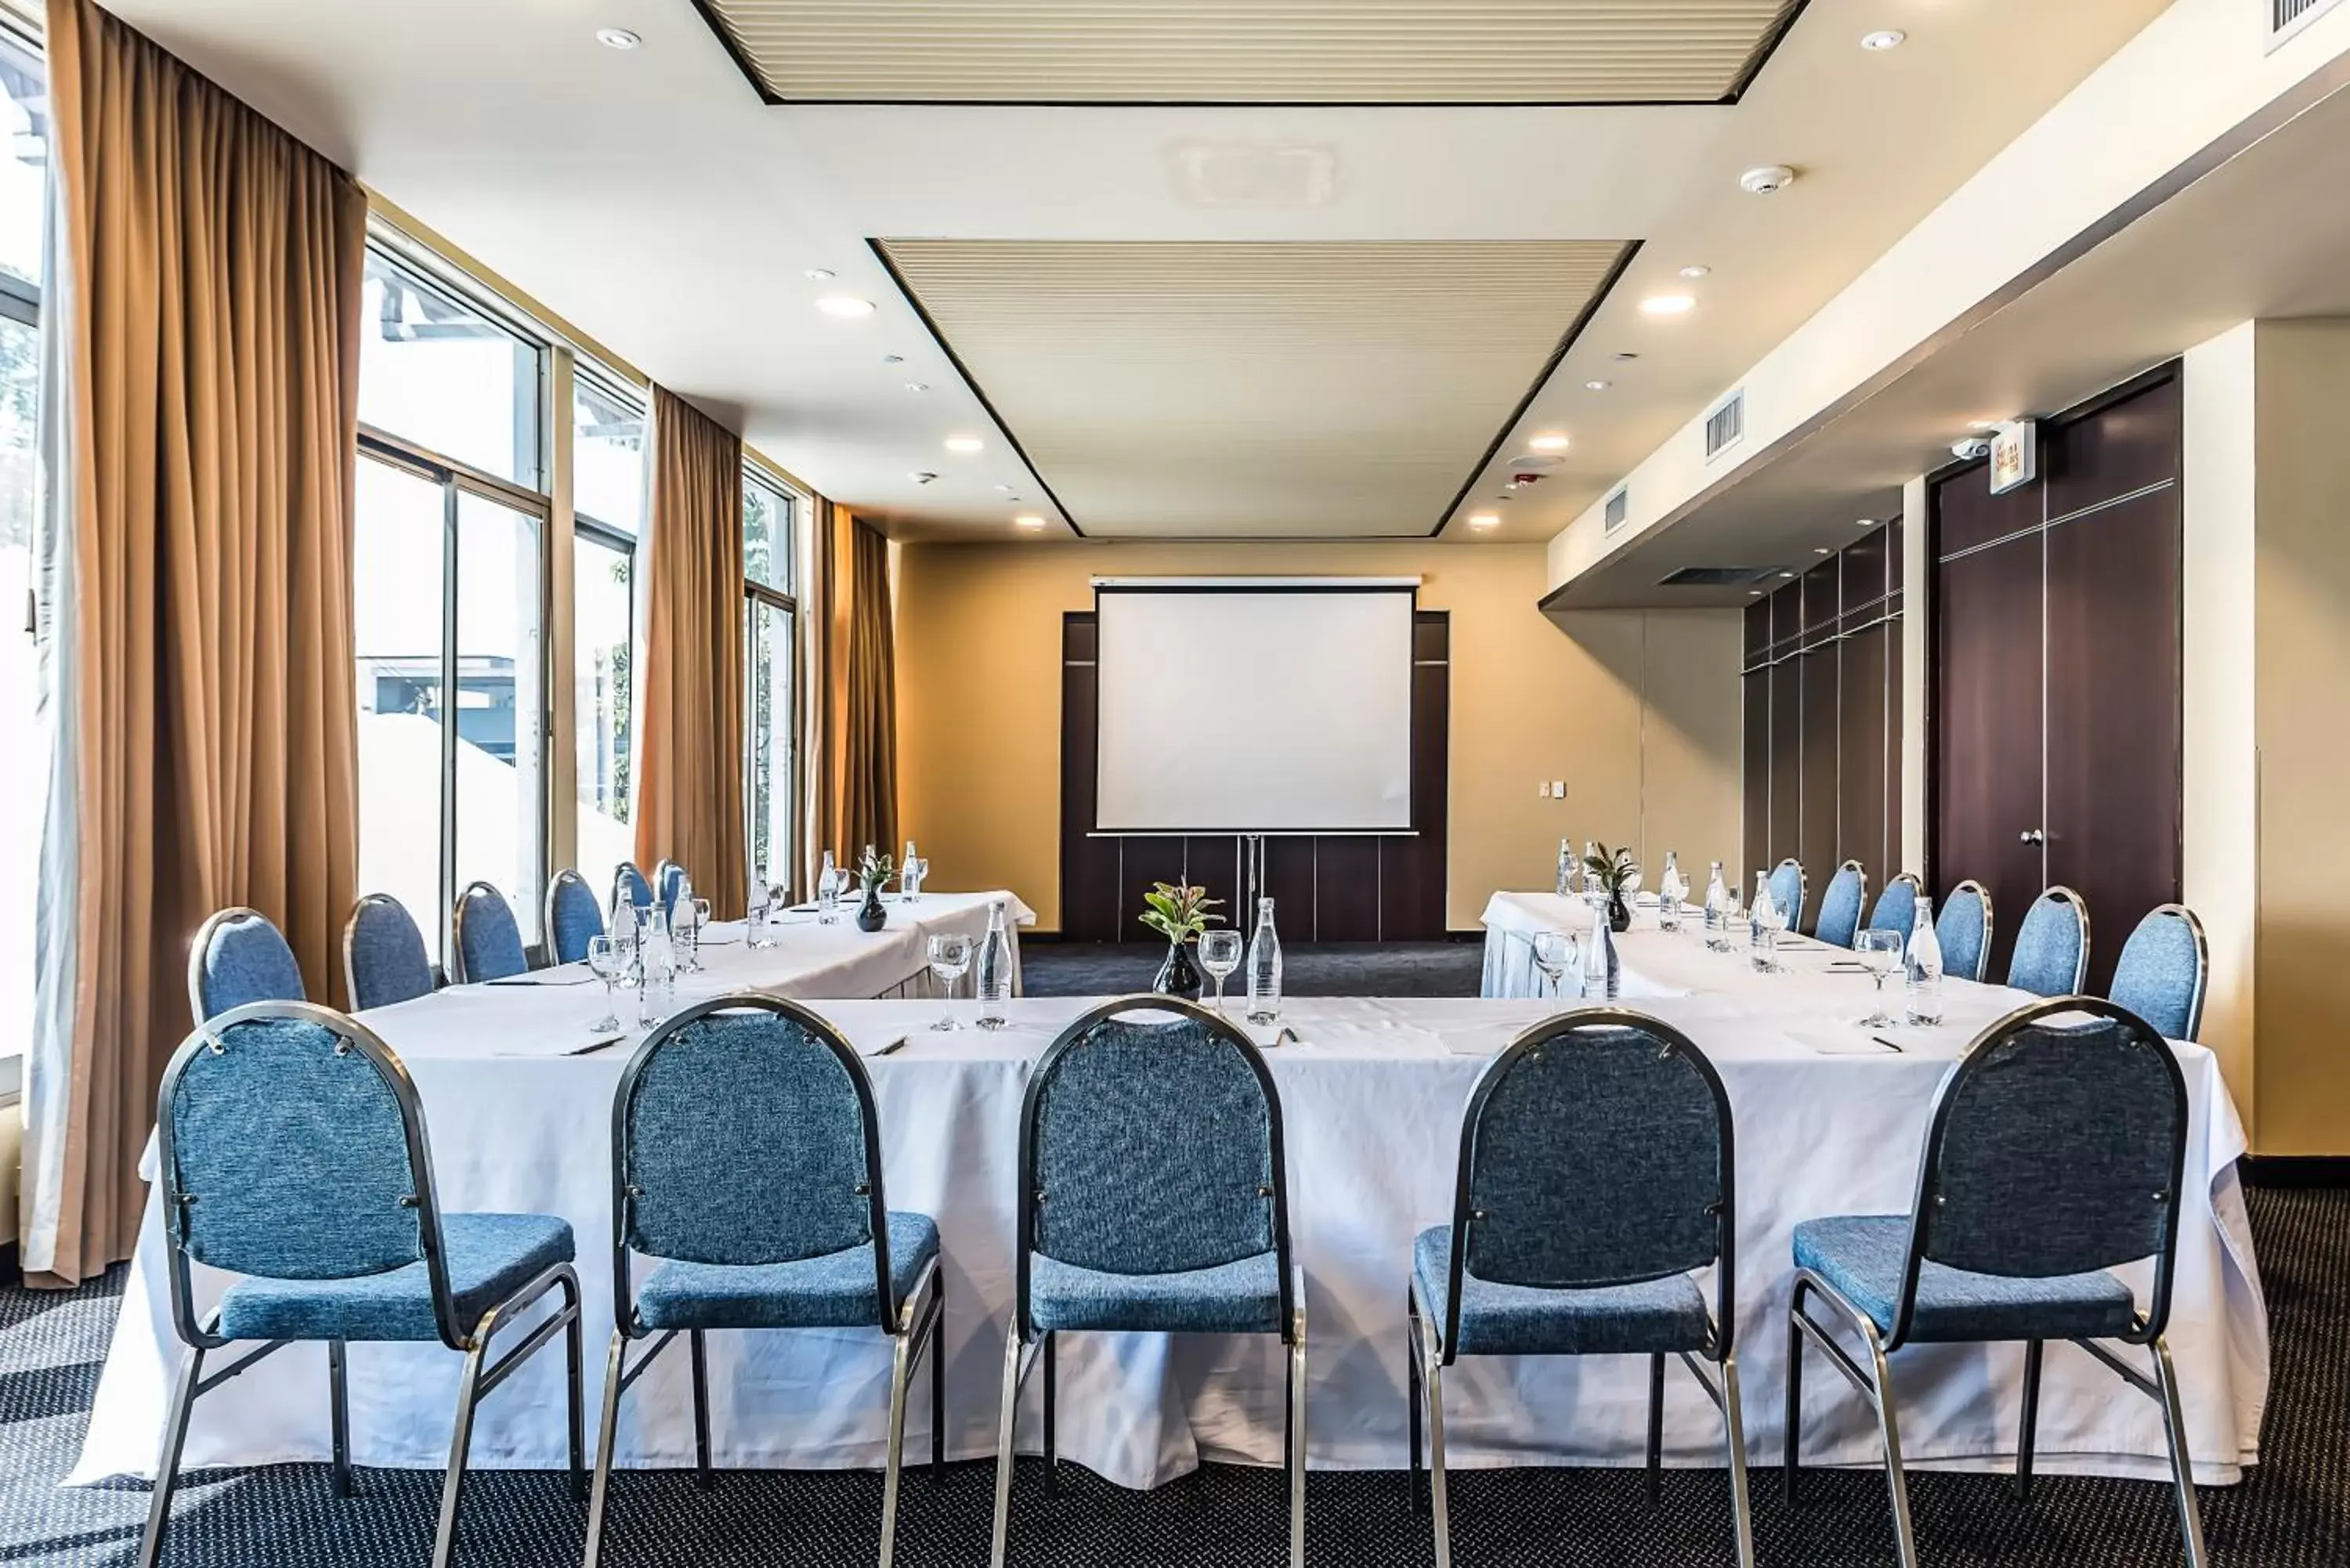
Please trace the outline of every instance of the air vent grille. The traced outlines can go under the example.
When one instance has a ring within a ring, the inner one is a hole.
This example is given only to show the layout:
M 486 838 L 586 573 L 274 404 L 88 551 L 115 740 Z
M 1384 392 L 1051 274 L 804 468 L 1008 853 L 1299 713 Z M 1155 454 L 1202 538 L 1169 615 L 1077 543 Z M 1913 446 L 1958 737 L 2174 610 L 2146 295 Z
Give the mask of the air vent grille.
M 1710 460 L 1738 441 L 1743 434 L 1743 389 L 1733 393 L 1709 414 L 1705 425 L 1705 453 Z
M 1696 566 L 1679 569 L 1660 580 L 1660 587 L 1744 587 L 1768 576 L 1772 568 L 1750 566 Z
M 2302 31 L 2323 14 L 2332 9 L 2340 0 L 2264 0 L 2269 11 L 2269 29 L 2272 47 Z
M 1623 525 L 1628 518 L 1628 488 L 1620 488 L 1607 498 L 1603 515 L 1604 532 L 1612 533 Z

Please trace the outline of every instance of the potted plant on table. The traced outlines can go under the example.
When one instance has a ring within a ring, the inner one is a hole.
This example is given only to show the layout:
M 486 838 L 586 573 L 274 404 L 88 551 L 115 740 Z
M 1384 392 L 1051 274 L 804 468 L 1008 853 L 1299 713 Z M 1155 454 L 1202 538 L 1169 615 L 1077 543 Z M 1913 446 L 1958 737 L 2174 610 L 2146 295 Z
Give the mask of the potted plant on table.
M 867 846 L 858 867 L 858 877 L 862 888 L 863 898 L 856 916 L 856 923 L 861 930 L 868 933 L 879 931 L 886 923 L 887 912 L 880 900 L 880 890 L 896 873 L 894 859 L 889 855 L 878 853 L 872 846 Z
M 1596 852 L 1584 857 L 1586 884 L 1605 896 L 1607 916 L 1612 929 L 1619 934 L 1629 929 L 1632 918 L 1630 900 L 1641 883 L 1640 870 L 1628 846 L 1611 850 L 1602 844 L 1596 846 Z
M 1169 939 L 1170 950 L 1153 983 L 1154 992 L 1196 1001 L 1201 991 L 1201 978 L 1188 946 L 1211 925 L 1222 923 L 1222 917 L 1211 911 L 1222 901 L 1208 898 L 1203 888 L 1159 882 L 1145 897 L 1146 909 L 1139 918 L 1141 923 Z

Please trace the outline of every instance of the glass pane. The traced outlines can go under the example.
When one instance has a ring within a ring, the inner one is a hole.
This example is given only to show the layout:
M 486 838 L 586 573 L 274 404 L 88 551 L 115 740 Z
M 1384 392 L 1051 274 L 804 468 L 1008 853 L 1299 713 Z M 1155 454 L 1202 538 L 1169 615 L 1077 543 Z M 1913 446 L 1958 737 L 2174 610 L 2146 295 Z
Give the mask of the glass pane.
M 357 473 L 354 568 L 362 590 L 356 597 L 359 776 L 359 886 L 362 893 L 390 893 L 405 906 L 436 950 L 445 932 L 448 902 L 441 879 L 444 492 L 439 484 L 378 462 L 361 461 Z
M 364 284 L 359 419 L 364 422 L 462 463 L 533 488 L 539 487 L 538 350 L 485 317 L 478 309 L 401 272 L 383 256 L 369 252 Z
M 24 591 L 33 582 L 31 555 L 36 493 L 36 452 L 38 354 L 36 330 L 0 317 L 0 747 L 5 747 L 10 766 L 0 770 L 0 886 L 8 895 L 0 898 L 0 1060 L 23 1054 L 29 1041 L 34 996 L 33 930 L 47 775 L 45 736 L 37 718 L 36 645 L 23 627 Z
M 789 594 L 793 586 L 795 507 L 791 497 L 763 481 L 746 474 L 743 489 L 745 578 L 752 582 Z
M 457 730 L 456 888 L 484 879 L 508 896 L 526 941 L 537 940 L 544 884 L 542 812 L 544 794 L 540 520 L 469 493 L 459 497 L 455 726 Z
M 601 898 L 608 891 L 619 863 L 634 857 L 629 794 L 632 599 L 630 556 L 582 535 L 575 542 L 575 709 L 577 737 L 577 867 Z
M 635 535 L 640 530 L 645 499 L 644 452 L 645 416 L 640 407 L 607 390 L 584 376 L 574 380 L 573 503 L 575 511 L 613 528 Z
M 0 136 L 6 140 L 0 151 L 0 271 L 37 286 L 42 283 L 42 248 L 49 126 L 46 74 L 42 62 L 13 39 L 0 34 Z
M 755 599 L 751 602 L 749 742 L 752 757 L 752 860 L 754 875 L 764 875 L 769 884 L 790 885 L 795 880 L 793 675 L 795 654 L 793 612 Z

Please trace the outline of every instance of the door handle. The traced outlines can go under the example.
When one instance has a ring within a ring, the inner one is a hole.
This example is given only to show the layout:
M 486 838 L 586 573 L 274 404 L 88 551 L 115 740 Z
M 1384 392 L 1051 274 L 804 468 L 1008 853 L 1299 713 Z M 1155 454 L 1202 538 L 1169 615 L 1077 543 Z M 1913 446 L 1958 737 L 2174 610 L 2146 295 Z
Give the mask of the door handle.
M 2033 829 L 2022 831 L 2020 835 L 2020 843 L 2029 846 L 2045 845 L 2044 830 Z

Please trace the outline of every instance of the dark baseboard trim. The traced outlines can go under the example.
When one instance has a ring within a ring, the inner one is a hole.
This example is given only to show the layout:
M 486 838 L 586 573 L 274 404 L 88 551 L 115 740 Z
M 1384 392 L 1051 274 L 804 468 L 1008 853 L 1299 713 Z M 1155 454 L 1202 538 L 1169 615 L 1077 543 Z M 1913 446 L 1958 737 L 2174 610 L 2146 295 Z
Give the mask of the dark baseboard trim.
M 1474 929 L 1451 929 L 1447 931 L 1445 939 L 1448 942 L 1460 943 L 1482 943 L 1486 939 L 1487 933 L 1482 927 Z
M 2239 1159 L 2240 1171 L 2245 1185 L 2280 1189 L 2350 1188 L 2350 1156 L 2264 1156 L 2247 1154 Z
M 21 1282 L 22 1279 L 20 1247 L 16 1241 L 0 1243 L 0 1286 L 13 1286 Z

